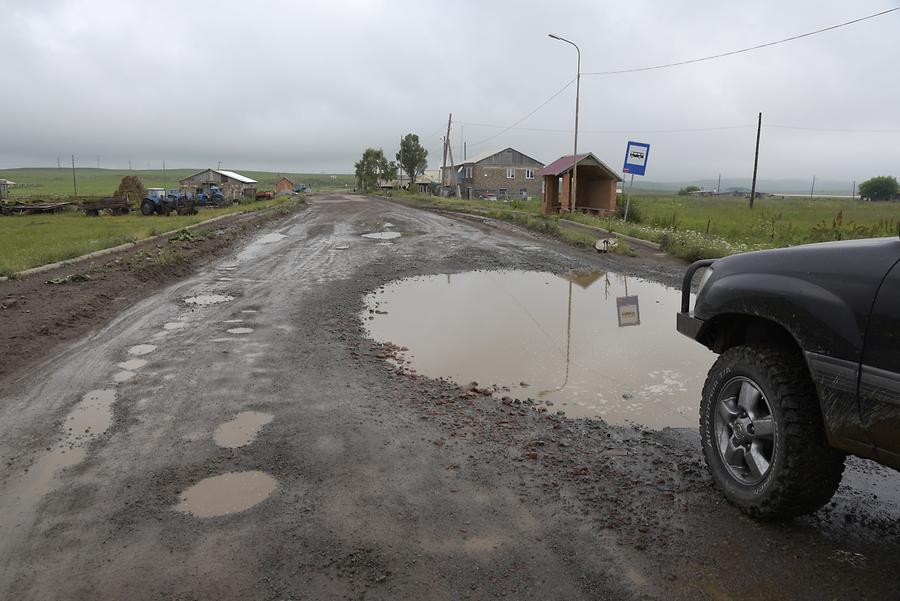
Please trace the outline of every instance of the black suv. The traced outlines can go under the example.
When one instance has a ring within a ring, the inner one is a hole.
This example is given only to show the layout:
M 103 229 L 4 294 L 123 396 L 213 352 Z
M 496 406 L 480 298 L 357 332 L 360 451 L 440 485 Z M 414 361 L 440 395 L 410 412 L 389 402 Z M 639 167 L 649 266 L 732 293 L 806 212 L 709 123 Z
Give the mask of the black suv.
M 766 518 L 785 518 L 816 511 L 830 499 L 841 481 L 846 453 L 870 459 L 900 470 L 900 240 L 884 238 L 810 245 L 749 253 L 691 264 L 684 277 L 681 312 L 677 316 L 677 330 L 720 354 L 708 375 L 701 399 L 700 428 L 704 455 L 713 479 L 729 500 L 750 515 Z M 689 305 L 692 279 L 700 268 L 705 268 L 692 312 Z

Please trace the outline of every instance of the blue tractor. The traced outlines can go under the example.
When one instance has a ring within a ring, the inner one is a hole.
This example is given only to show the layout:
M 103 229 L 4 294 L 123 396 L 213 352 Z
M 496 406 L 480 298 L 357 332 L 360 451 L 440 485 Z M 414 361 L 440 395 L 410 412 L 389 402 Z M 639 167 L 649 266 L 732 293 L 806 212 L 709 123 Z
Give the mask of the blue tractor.
M 195 198 L 198 204 L 202 206 L 214 206 L 218 207 L 231 205 L 232 201 L 226 197 L 220 187 L 216 186 L 211 186 L 208 192 L 198 192 Z
M 148 216 L 155 214 L 162 215 L 168 215 L 173 211 L 180 215 L 187 214 L 193 214 L 197 213 L 196 204 L 194 200 L 184 195 L 179 195 L 177 190 L 173 190 L 168 192 L 163 188 L 147 188 L 145 196 L 140 205 L 140 210 L 143 215 Z

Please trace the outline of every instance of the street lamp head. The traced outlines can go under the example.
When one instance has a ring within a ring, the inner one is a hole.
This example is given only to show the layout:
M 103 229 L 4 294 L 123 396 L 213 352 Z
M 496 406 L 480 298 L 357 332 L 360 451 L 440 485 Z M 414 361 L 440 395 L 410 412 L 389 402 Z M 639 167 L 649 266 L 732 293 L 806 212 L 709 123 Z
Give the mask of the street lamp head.
M 554 39 L 561 40 L 561 39 L 559 36 L 552 33 L 548 33 L 548 36 Z

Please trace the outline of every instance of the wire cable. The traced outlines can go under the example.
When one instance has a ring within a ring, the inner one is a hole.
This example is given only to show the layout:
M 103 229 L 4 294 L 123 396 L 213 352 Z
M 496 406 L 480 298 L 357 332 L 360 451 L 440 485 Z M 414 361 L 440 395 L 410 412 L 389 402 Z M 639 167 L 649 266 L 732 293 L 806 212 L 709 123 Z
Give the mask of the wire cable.
M 640 130 L 630 129 L 608 130 L 579 130 L 579 134 L 620 134 L 661 133 L 679 133 L 730 130 L 754 128 L 757 124 L 748 124 L 746 125 L 723 126 L 694 128 L 662 129 Z M 571 134 L 575 130 L 569 129 L 558 129 L 506 126 L 490 124 L 467 122 L 458 122 L 465 125 L 476 127 L 497 128 L 504 129 L 505 131 L 512 130 L 548 133 L 564 133 Z
M 566 84 L 552 95 L 552 96 L 542 103 L 539 106 L 511 125 L 507 126 L 501 131 L 493 135 L 472 144 L 473 148 L 479 146 L 507 132 L 533 115 L 561 94 L 573 84 L 577 80 L 574 78 Z
M 841 23 L 813 31 L 749 47 L 717 54 L 693 59 L 658 65 L 635 68 L 582 73 L 583 76 L 597 76 L 621 74 L 663 69 L 702 62 L 735 55 L 785 43 L 837 29 L 878 17 L 900 10 L 900 6 Z

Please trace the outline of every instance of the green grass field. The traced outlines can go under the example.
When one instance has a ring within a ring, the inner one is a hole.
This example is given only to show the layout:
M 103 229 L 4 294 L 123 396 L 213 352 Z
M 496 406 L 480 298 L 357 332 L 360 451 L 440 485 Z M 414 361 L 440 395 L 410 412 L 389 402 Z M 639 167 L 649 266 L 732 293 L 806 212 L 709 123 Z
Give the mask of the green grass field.
M 216 209 L 204 209 L 192 216 L 143 216 L 138 213 L 122 216 L 112 216 L 88 217 L 79 212 L 71 211 L 57 214 L 6 216 L 0 218 L 0 276 L 8 276 L 33 267 L 76 257 L 99 250 L 141 240 L 155 235 L 173 231 L 217 216 L 242 212 L 249 212 L 293 202 L 288 196 L 274 199 L 249 203 Z
M 138 175 L 146 187 L 178 188 L 178 181 L 201 170 L 197 169 L 141 170 L 121 170 L 86 168 L 77 168 L 76 175 L 78 196 L 111 196 L 125 175 Z M 24 168 L 0 170 L 0 179 L 7 179 L 16 182 L 17 186 L 10 190 L 11 199 L 21 198 L 48 199 L 74 196 L 72 170 L 65 168 Z M 316 190 L 352 189 L 355 184 L 355 176 L 344 174 L 305 174 L 250 171 L 238 170 L 238 172 L 259 182 L 258 190 L 272 190 L 279 177 L 286 176 L 296 184 L 304 183 Z

